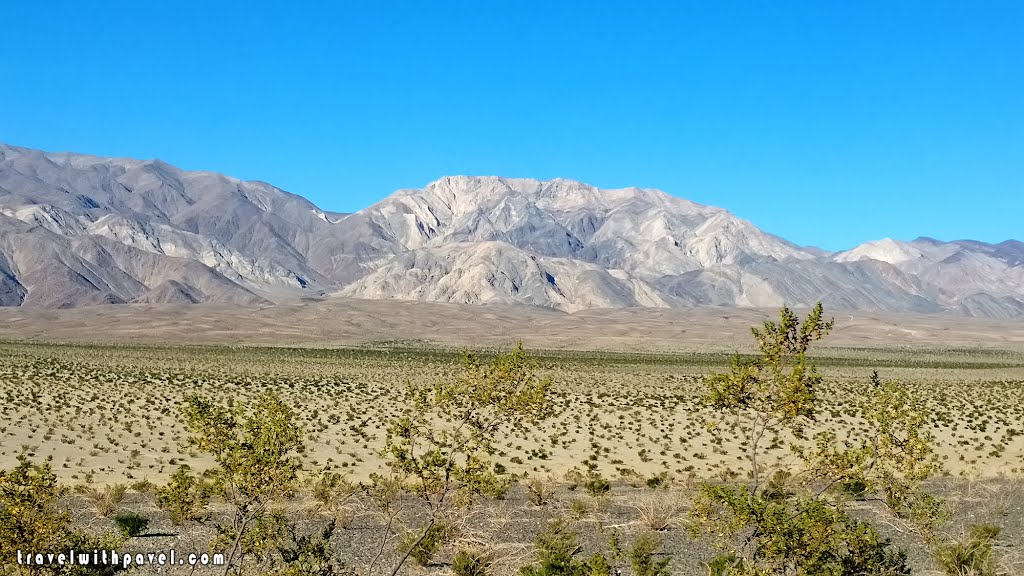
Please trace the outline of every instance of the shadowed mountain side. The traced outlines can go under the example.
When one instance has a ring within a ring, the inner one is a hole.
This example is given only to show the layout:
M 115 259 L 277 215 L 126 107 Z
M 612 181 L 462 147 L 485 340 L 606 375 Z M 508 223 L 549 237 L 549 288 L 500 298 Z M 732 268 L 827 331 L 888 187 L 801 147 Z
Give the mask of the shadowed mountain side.
M 177 295 L 170 301 L 214 301 L 250 305 L 263 303 L 267 301 L 202 264 L 193 260 L 151 253 L 99 236 L 62 236 L 39 226 L 32 226 L 0 215 L 0 290 L 0 298 L 22 299 L 21 304 L 57 308 L 91 304 L 161 301 L 168 282 L 173 282 L 180 293 L 190 295 L 186 300 Z

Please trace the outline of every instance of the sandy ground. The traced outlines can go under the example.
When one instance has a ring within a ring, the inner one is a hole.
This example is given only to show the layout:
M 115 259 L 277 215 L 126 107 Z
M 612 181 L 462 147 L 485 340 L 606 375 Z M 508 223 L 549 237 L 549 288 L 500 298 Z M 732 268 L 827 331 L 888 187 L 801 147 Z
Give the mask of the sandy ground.
M 0 470 L 14 466 L 20 453 L 51 464 L 63 484 L 102 488 L 114 483 L 163 482 L 182 463 L 201 471 L 212 463 L 189 447 L 178 409 L 191 392 L 247 404 L 260 392 L 272 388 L 298 410 L 308 449 L 303 456 L 307 476 L 325 468 L 346 472 L 356 481 L 384 468 L 378 454 L 387 424 L 404 409 L 399 391 L 406 381 L 434 381 L 455 375 L 458 348 L 506 349 L 521 338 L 543 374 L 554 379 L 554 416 L 532 426 L 518 424 L 500 430 L 496 458 L 512 471 L 552 484 L 552 501 L 542 507 L 528 503 L 521 484 L 507 500 L 486 503 L 467 526 L 460 544 L 484 545 L 503 557 L 494 574 L 512 574 L 530 558 L 532 538 L 549 517 L 570 516 L 588 549 L 599 550 L 613 529 L 622 530 L 627 542 L 649 528 L 645 519 L 654 506 L 674 515 L 672 528 L 659 534 L 678 574 L 697 574 L 716 551 L 705 543 L 691 540 L 682 526 L 691 478 L 728 478 L 746 469 L 738 433 L 726 425 L 718 438 L 708 434 L 698 401 L 705 374 L 724 369 L 730 351 L 750 351 L 749 327 L 776 316 L 772 310 L 615 310 L 569 314 L 532 308 L 338 300 L 258 309 L 205 306 L 106 306 L 66 310 L 0 309 Z M 929 403 L 939 455 L 949 474 L 937 480 L 936 490 L 959 507 L 950 531 L 972 522 L 993 521 L 1004 527 L 1010 543 L 1022 534 L 1024 454 L 1024 323 L 919 315 L 836 314 L 836 329 L 814 358 L 825 376 L 820 423 L 854 439 L 864 431 L 860 413 L 872 369 L 903 382 Z M 172 526 L 150 496 L 131 489 L 118 510 L 140 510 L 154 520 L 149 532 L 127 543 L 130 549 L 206 550 L 212 533 L 207 525 Z M 353 502 L 337 512 L 344 519 L 334 543 L 344 561 L 364 565 L 384 525 L 366 503 Z M 567 488 L 564 479 L 568 471 L 599 472 L 615 486 L 608 498 L 597 498 Z M 98 517 L 91 502 L 75 494 L 72 508 L 77 522 L 97 530 L 113 528 L 111 517 Z M 915 573 L 935 574 L 925 548 L 910 543 Z M 645 480 L 662 472 L 671 477 L 674 496 L 645 488 Z M 409 574 L 447 574 L 451 547 L 429 568 L 410 568 Z M 1024 568 L 1024 561 L 1009 546 L 998 551 L 1010 574 Z M 782 447 L 770 459 L 784 466 L 791 459 Z M 319 511 L 309 526 L 327 522 Z M 890 536 L 905 540 L 896 527 Z
M 144 479 L 161 482 L 183 462 L 202 470 L 209 461 L 182 444 L 187 436 L 178 412 L 188 394 L 197 393 L 225 401 L 231 397 L 246 406 L 263 390 L 274 389 L 297 411 L 307 435 L 306 465 L 310 469 L 329 467 L 363 478 L 383 468 L 378 452 L 383 445 L 385 428 L 404 409 L 400 391 L 407 381 L 431 382 L 452 377 L 458 369 L 455 354 L 418 349 L 378 348 L 324 350 L 295 348 L 97 346 L 0 343 L 0 469 L 15 465 L 21 452 L 49 461 L 65 482 L 123 482 Z M 726 475 L 743 464 L 739 431 L 727 427 L 718 441 L 705 430 L 704 420 L 711 415 L 698 406 L 704 374 L 721 369 L 726 357 L 625 355 L 598 357 L 583 353 L 563 352 L 538 355 L 539 371 L 556 383 L 551 399 L 556 414 L 534 426 L 514 426 L 501 431 L 498 459 L 518 473 L 561 475 L 573 468 L 586 472 L 593 469 L 610 478 L 648 477 L 663 471 L 678 477 Z M 949 473 L 988 476 L 1024 473 L 1024 358 L 1009 352 L 945 352 L 943 363 L 934 359 L 939 353 L 922 351 L 881 359 L 855 349 L 830 349 L 836 354 L 817 358 L 827 379 L 820 392 L 823 403 L 821 423 L 853 438 L 862 432 L 861 408 L 872 368 L 877 367 L 884 378 L 898 378 L 927 400 L 935 418 L 933 430 Z M 780 446 L 776 456 L 784 461 L 789 451 Z
M 748 309 L 655 309 L 589 310 L 570 314 L 536 307 L 501 305 L 466 305 L 336 298 L 324 301 L 254 308 L 213 305 L 111 305 L 59 310 L 0 308 L 0 340 L 129 343 L 294 345 L 329 347 L 380 341 L 410 341 L 456 346 L 506 346 L 520 339 L 530 348 L 630 351 L 731 350 L 750 346 L 749 327 L 776 317 L 776 310 Z M 991 348 L 1024 351 L 1024 322 L 987 320 L 953 316 L 836 312 L 837 327 L 825 346 L 881 348 Z

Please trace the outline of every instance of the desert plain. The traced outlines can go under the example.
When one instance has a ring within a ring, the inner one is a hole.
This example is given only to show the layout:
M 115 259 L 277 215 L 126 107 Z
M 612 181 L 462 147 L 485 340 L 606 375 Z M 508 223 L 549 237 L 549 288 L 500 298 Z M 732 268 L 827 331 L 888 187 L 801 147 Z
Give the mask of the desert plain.
M 212 466 L 212 459 L 188 446 L 179 408 L 190 393 L 247 406 L 263 391 L 274 390 L 297 411 L 305 435 L 304 470 L 310 478 L 325 470 L 342 473 L 353 485 L 387 469 L 380 455 L 388 424 L 402 414 L 401 391 L 406 383 L 453 379 L 465 350 L 487 357 L 523 343 L 541 376 L 552 378 L 552 415 L 535 425 L 514 423 L 499 430 L 495 459 L 524 482 L 468 520 L 463 539 L 496 551 L 496 574 L 529 559 L 531 539 L 547 517 L 568 514 L 579 526 L 659 531 L 666 552 L 673 555 L 672 573 L 700 574 L 715 550 L 690 538 L 685 532 L 686 492 L 702 479 L 739 478 L 747 462 L 738 433 L 711 436 L 706 426 L 711 415 L 700 404 L 706 375 L 726 370 L 734 353 L 753 354 L 750 327 L 775 318 L 777 311 L 756 309 L 590 310 L 572 314 L 521 306 L 480 306 L 337 299 L 254 308 L 207 305 L 115 305 L 56 310 L 0 308 L 0 470 L 14 467 L 20 454 L 50 465 L 61 482 L 77 487 L 78 516 L 101 528 L 119 508 L 144 511 L 158 528 L 145 546 L 201 547 L 209 527 L 176 530 L 147 494 L 147 486 L 163 484 L 182 463 L 199 472 Z M 898 380 L 926 401 L 931 415 L 930 427 L 944 471 L 933 483 L 955 510 L 950 530 L 983 520 L 1001 524 L 1005 570 L 1024 570 L 1018 551 L 1010 544 L 1024 533 L 1024 323 L 935 315 L 835 312 L 835 329 L 810 358 L 825 378 L 819 392 L 824 408 L 816 424 L 855 441 L 863 432 L 864 385 L 872 375 Z M 354 496 L 330 510 L 346 520 L 334 540 L 352 566 L 369 561 L 373 530 L 382 521 Z M 609 494 L 588 494 L 567 480 L 574 474 L 597 475 L 610 481 Z M 939 573 L 924 550 L 910 547 L 915 573 Z M 131 486 L 109 509 L 98 511 L 96 503 L 114 485 Z M 436 563 L 406 568 L 409 573 L 451 573 L 443 552 Z M 772 465 L 789 466 L 793 457 L 782 440 L 774 445 Z M 548 495 L 541 504 L 526 483 L 543 484 Z M 661 477 L 669 489 L 653 492 L 646 480 Z

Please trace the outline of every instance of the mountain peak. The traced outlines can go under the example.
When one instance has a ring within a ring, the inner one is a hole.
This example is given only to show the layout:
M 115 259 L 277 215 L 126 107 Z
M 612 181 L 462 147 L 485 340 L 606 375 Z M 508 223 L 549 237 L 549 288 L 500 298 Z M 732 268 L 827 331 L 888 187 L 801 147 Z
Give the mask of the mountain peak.
M 923 257 L 923 253 L 910 243 L 895 240 L 889 237 L 863 244 L 849 251 L 838 254 L 833 258 L 838 262 L 851 262 L 869 259 L 894 264 L 904 263 Z
M 108 302 L 217 302 L 254 303 L 339 294 L 349 296 L 459 302 L 522 303 L 573 311 L 587 308 L 653 306 L 805 306 L 820 301 L 834 308 L 1005 315 L 1024 310 L 1024 243 L 1009 241 L 996 245 L 967 241 L 945 243 L 927 238 L 904 242 L 887 238 L 837 254 L 795 246 L 720 208 L 697 204 L 650 187 L 602 188 L 567 178 L 540 179 L 460 175 L 442 177 L 419 189 L 401 190 L 358 212 L 344 215 L 324 212 L 304 199 L 264 183 L 243 181 L 211 172 L 184 171 L 158 159 L 133 160 L 44 152 L 0 144 L 0 305 L 71 306 Z

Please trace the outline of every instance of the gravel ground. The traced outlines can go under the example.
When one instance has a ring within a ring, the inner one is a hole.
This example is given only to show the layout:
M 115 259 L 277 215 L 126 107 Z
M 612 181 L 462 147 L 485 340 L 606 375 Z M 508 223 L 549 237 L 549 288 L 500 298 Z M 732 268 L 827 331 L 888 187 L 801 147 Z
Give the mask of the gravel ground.
M 427 567 L 410 560 L 400 574 L 451 575 L 450 558 L 460 547 L 488 551 L 496 558 L 489 575 L 513 575 L 533 559 L 533 541 L 540 530 L 555 517 L 565 518 L 577 535 L 584 554 L 610 553 L 609 539 L 615 532 L 626 549 L 641 535 L 661 524 L 649 518 L 669 518 L 668 529 L 654 532 L 661 544 L 658 557 L 671 556 L 671 574 L 706 575 L 705 563 L 718 553 L 710 541 L 692 538 L 686 527 L 688 495 L 691 489 L 677 482 L 665 490 L 614 482 L 608 496 L 592 497 L 582 487 L 571 491 L 564 482 L 554 487 L 546 505 L 534 505 L 524 484 L 514 486 L 504 499 L 483 501 L 462 516 L 452 534 L 453 542 L 440 551 Z M 948 500 L 954 515 L 943 531 L 946 536 L 958 535 L 971 523 L 992 523 L 1003 528 L 995 550 L 1006 575 L 1024 574 L 1024 561 L 1019 543 L 1024 541 L 1024 484 L 1019 478 L 975 481 L 961 478 L 945 478 L 933 482 L 928 489 Z M 119 512 L 135 511 L 151 519 L 147 532 L 126 542 L 121 551 L 148 553 L 175 550 L 179 559 L 190 553 L 215 552 L 209 546 L 216 533 L 211 523 L 226 518 L 226 507 L 213 505 L 210 522 L 172 526 L 166 513 L 158 509 L 152 495 L 130 491 L 110 517 L 100 517 L 80 494 L 67 499 L 76 525 L 95 533 L 116 529 L 112 518 Z M 386 522 L 367 499 L 353 496 L 333 515 L 339 520 L 331 544 L 338 559 L 363 574 L 380 550 Z M 878 529 L 908 551 L 914 574 L 941 574 L 933 564 L 927 546 L 874 505 L 856 502 L 850 505 L 857 516 L 872 520 Z M 289 516 L 306 534 L 324 528 L 331 516 L 311 508 L 308 501 L 300 498 L 288 503 Z M 131 570 L 136 574 L 220 574 L 224 568 L 211 566 L 166 568 L 148 566 Z M 399 558 L 396 536 L 386 543 L 372 573 L 388 575 Z M 411 505 L 404 516 L 410 524 L 422 518 Z M 261 573 L 257 566 L 250 564 L 251 573 Z M 622 574 L 632 574 L 624 562 Z

